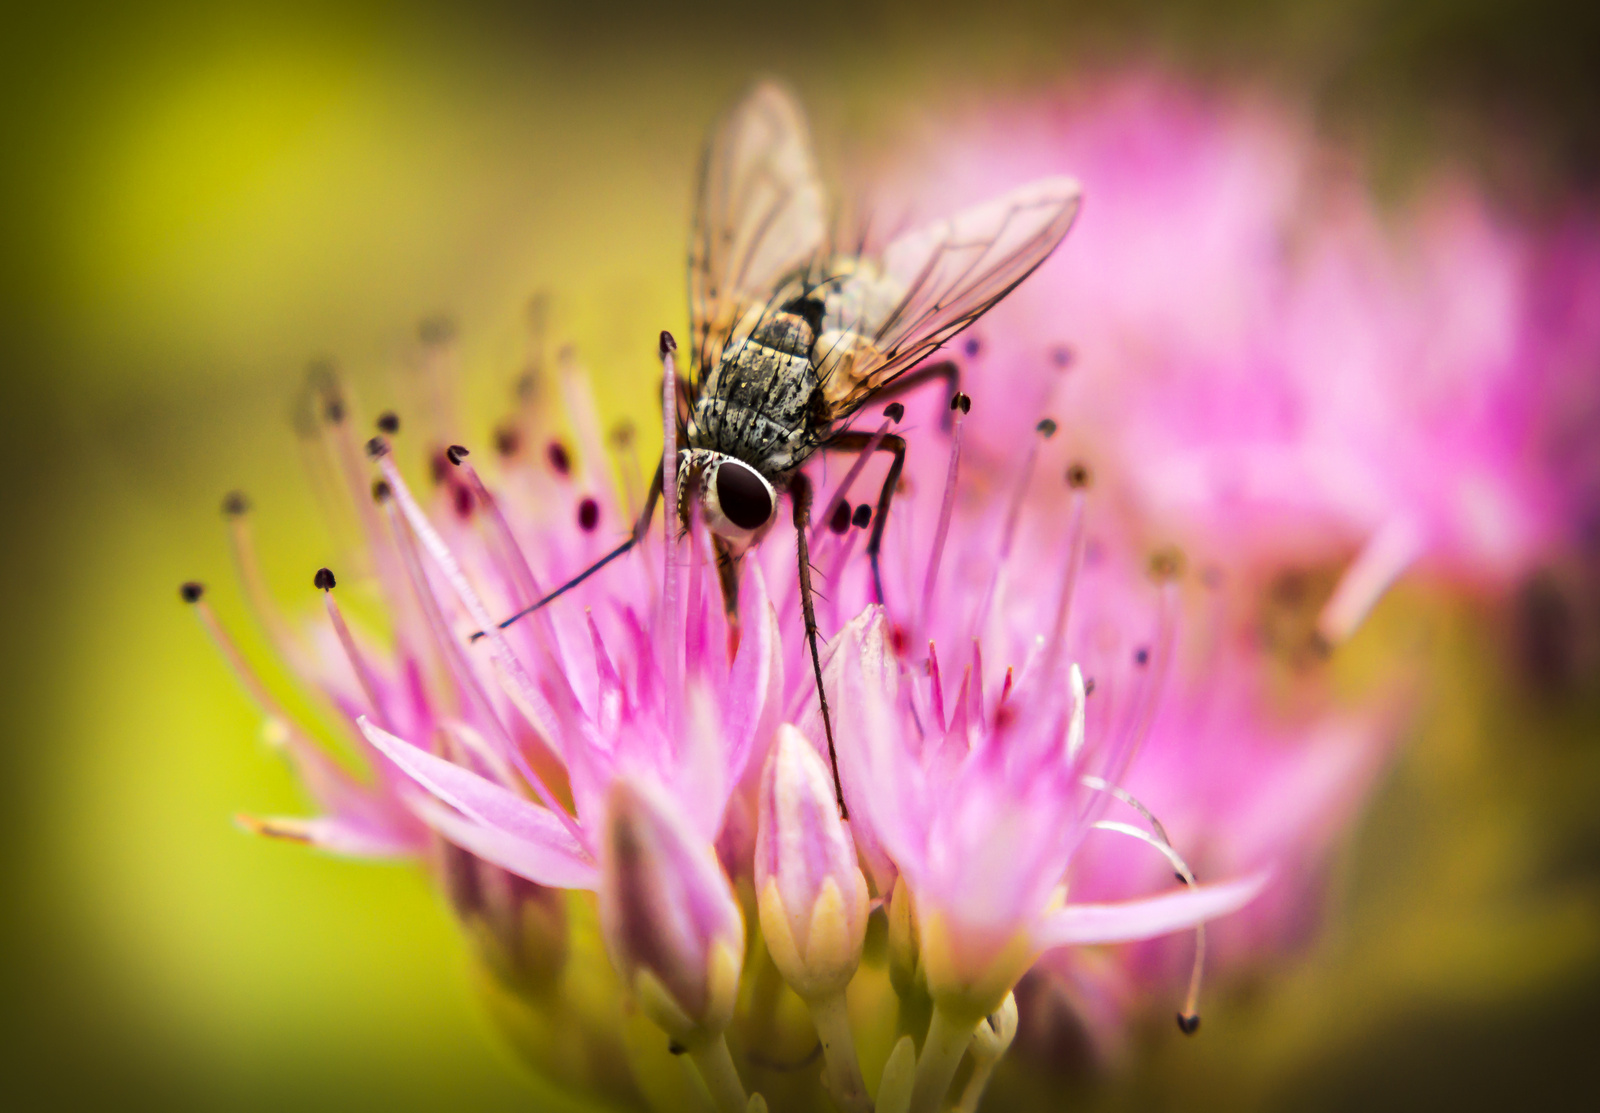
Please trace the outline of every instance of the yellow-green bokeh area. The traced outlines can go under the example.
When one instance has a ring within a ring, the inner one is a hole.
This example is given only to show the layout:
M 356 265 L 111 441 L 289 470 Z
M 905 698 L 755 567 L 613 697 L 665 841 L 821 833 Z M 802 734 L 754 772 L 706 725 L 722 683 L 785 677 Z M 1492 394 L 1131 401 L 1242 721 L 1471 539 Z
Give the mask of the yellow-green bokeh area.
M 310 601 L 309 572 L 331 558 L 286 420 L 290 397 L 309 357 L 336 356 L 371 410 L 396 401 L 419 317 L 443 311 L 460 321 L 472 428 L 485 437 L 522 360 L 522 306 L 536 289 L 552 293 L 552 326 L 602 377 L 606 415 L 648 419 L 656 330 L 681 327 L 686 212 L 695 153 L 712 114 L 758 71 L 780 72 L 800 86 L 833 158 L 842 135 L 867 145 L 918 109 L 1051 82 L 1078 67 L 1152 58 L 1273 87 L 1408 162 L 1448 145 L 1469 164 L 1500 165 L 1480 126 L 1434 127 L 1502 105 L 1547 174 L 1583 167 L 1569 138 L 1594 118 L 1594 41 L 1563 4 L 1144 3 L 703 5 L 567 8 L 514 5 L 54 5 L 9 13 L 3 40 L 0 306 L 6 725 L 0 748 L 4 1079 L 28 1107 L 497 1109 L 548 1107 L 482 1019 L 462 942 L 417 870 L 350 864 L 246 837 L 231 825 L 234 812 L 300 812 L 306 803 L 258 735 L 260 723 L 174 594 L 180 580 L 201 576 L 259 652 L 231 574 L 216 504 L 234 486 L 253 495 L 268 578 L 283 599 Z M 1472 1097 L 1495 1055 L 1518 1057 L 1532 1085 L 1557 1085 L 1592 1031 L 1595 792 L 1593 692 L 1535 702 L 1511 676 L 1503 615 L 1402 598 L 1391 622 L 1419 608 L 1476 707 L 1423 729 L 1350 858 L 1350 906 L 1327 945 L 1238 1001 L 1237 1024 L 1161 1051 L 1141 1087 L 1100 1097 L 1204 1108 L 1300 1108 L 1334 1094 Z

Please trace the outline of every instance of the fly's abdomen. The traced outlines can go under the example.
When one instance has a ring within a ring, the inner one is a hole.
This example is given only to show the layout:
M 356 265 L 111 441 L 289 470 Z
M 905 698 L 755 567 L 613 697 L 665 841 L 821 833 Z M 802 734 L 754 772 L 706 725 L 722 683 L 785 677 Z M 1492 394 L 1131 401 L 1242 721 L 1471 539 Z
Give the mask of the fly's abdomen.
M 778 313 L 752 332 L 747 339 L 731 343 L 704 384 L 690 420 L 688 434 L 690 446 L 727 453 L 771 473 L 788 471 L 802 462 L 810 439 L 810 420 L 819 384 L 812 358 L 814 334 L 806 321 L 792 314 Z

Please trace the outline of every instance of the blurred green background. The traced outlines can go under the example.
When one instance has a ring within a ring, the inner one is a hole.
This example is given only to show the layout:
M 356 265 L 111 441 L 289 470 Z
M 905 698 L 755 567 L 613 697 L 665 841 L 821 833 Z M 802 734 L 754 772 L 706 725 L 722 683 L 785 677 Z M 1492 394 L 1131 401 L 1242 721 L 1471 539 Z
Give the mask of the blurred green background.
M 827 135 L 866 145 L 913 109 L 1044 85 L 1077 67 L 1155 58 L 1197 74 L 1268 85 L 1375 152 L 1380 180 L 1443 157 L 1471 165 L 1507 204 L 1534 215 L 1565 190 L 1591 188 L 1600 146 L 1600 20 L 1592 6 L 1496 2 L 915 4 L 823 3 L 784 7 L 410 4 L 47 6 L 9 12 L 5 31 L 1 321 L 6 735 L 1 755 L 3 1077 L 27 1106 L 539 1108 L 549 1101 L 499 1048 L 475 1004 L 463 944 L 417 871 L 346 864 L 240 835 L 233 812 L 295 812 L 303 806 L 285 770 L 255 739 L 259 721 L 173 593 L 182 578 L 208 579 L 225 615 L 242 616 L 216 507 L 231 486 L 253 493 L 271 581 L 287 600 L 309 596 L 309 572 L 327 557 L 286 415 L 307 358 L 335 354 L 373 410 L 389 402 L 421 316 L 445 310 L 460 322 L 476 417 L 487 429 L 522 358 L 521 308 L 532 290 L 551 290 L 554 325 L 611 384 L 609 412 L 647 415 L 651 336 L 683 320 L 681 270 L 692 165 L 708 120 L 756 71 L 777 71 L 796 83 Z M 1106 1100 L 1159 1108 L 1536 1107 L 1590 1081 L 1600 987 L 1600 750 L 1593 678 L 1551 693 L 1528 687 L 1514 668 L 1511 610 L 1451 603 L 1414 590 L 1387 603 L 1369 637 L 1423 622 L 1459 684 L 1413 740 L 1342 866 L 1343 908 L 1317 950 L 1238 1001 L 1237 1021 L 1193 1042 L 1158 1040 L 1153 1069 Z

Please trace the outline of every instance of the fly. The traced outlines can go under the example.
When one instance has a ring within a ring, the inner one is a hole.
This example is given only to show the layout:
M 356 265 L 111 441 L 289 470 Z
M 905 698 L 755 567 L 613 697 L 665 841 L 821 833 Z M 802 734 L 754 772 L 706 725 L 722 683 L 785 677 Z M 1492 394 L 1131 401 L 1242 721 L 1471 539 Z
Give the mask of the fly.
M 937 378 L 955 388 L 956 366 L 925 359 L 1000 301 L 1048 257 L 1069 230 L 1081 198 L 1076 181 L 1048 177 L 895 239 L 877 253 L 839 250 L 829 239 L 826 202 L 803 115 L 791 95 L 777 84 L 760 83 L 719 123 L 703 158 L 692 230 L 689 270 L 691 349 L 687 375 L 678 381 L 677 520 L 685 531 L 696 504 L 713 540 L 732 653 L 738 645 L 740 561 L 775 524 L 783 495 L 791 502 L 803 614 L 840 813 L 846 815 L 820 661 L 807 546 L 814 492 L 802 468 L 816 452 L 884 451 L 894 456 L 878 498 L 867 549 L 878 603 L 884 601 L 878 551 L 905 456 L 905 438 L 853 430 L 851 420 L 869 403 L 888 400 Z M 659 465 L 648 498 L 630 536 L 602 559 L 546 596 L 499 623 L 502 628 L 547 604 L 635 546 L 646 533 L 664 485 Z M 891 403 L 884 413 L 897 421 L 904 408 Z M 676 345 L 663 333 L 663 355 Z

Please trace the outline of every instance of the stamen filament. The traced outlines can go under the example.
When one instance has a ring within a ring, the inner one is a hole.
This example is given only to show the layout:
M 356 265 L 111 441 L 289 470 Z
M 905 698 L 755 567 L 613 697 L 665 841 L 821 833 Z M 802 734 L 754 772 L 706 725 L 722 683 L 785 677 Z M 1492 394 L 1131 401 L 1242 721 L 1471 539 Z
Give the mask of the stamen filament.
M 493 729 L 507 750 L 515 747 L 509 731 L 504 725 L 450 629 L 437 596 L 428 580 L 414 541 L 398 519 L 398 513 L 391 507 L 388 511 L 395 535 L 399 540 L 398 548 L 425 623 L 446 666 L 466 693 L 473 708 Z
M 1134 838 L 1156 848 L 1166 859 L 1187 886 L 1195 886 L 1197 882 L 1194 874 L 1184 860 L 1171 845 L 1162 827 L 1144 806 L 1122 791 L 1107 788 L 1119 799 L 1129 804 L 1145 816 L 1155 829 L 1155 835 L 1128 824 L 1110 820 L 1099 820 L 1092 827 Z M 1198 1024 L 1198 1000 L 1201 986 L 1206 950 L 1206 924 L 1202 922 L 1195 925 L 1195 950 L 1188 987 L 1183 1008 L 1179 1016 L 1180 1027 L 1187 1033 L 1191 1033 Z M 1083 783 L 1090 784 L 1090 778 L 1084 778 Z
M 965 410 L 955 406 L 952 410 L 954 422 L 951 450 L 942 505 L 925 577 L 919 621 L 925 621 L 925 616 L 932 613 L 932 602 L 943 550 L 948 533 L 954 505 L 963 435 Z
M 830 595 L 834 597 L 828 601 L 836 624 L 838 624 L 839 606 L 838 597 L 842 594 L 838 588 L 839 580 L 852 553 L 858 535 L 866 531 L 851 528 L 838 541 L 827 575 L 827 581 L 830 586 Z
M 369 704 L 375 723 L 384 730 L 393 733 L 392 721 L 380 696 L 375 679 L 346 622 L 331 590 L 325 590 L 323 594 L 328 615 L 345 654 Z
M 1075 586 L 1081 567 L 1085 541 L 1086 491 L 1076 487 L 1071 496 L 1067 537 L 1067 555 L 1050 642 L 1049 660 L 1052 667 L 1047 674 L 1054 675 L 1053 665 L 1056 657 L 1064 646 L 1070 618 Z
M 1177 586 L 1172 580 L 1162 584 L 1159 600 L 1155 650 L 1138 649 L 1138 665 L 1132 693 L 1128 700 L 1123 724 L 1115 734 L 1100 766 L 1098 778 L 1108 785 L 1119 784 L 1144 742 L 1159 704 L 1176 634 Z M 1105 794 L 1084 800 L 1080 813 L 1080 823 L 1086 828 L 1099 818 L 1104 808 Z
M 1030 441 L 1028 452 L 1012 495 L 1002 531 L 1000 547 L 996 556 L 994 570 L 969 627 L 975 635 L 981 634 L 995 599 L 999 594 L 1019 523 L 1023 503 L 1037 463 L 1042 437 L 1036 437 Z
M 658 655 L 663 674 L 667 729 L 671 737 L 677 738 L 680 726 L 679 655 L 681 651 L 680 620 L 678 602 L 678 546 L 677 542 L 679 503 L 677 453 L 677 389 L 675 361 L 676 342 L 668 332 L 662 331 L 660 341 L 660 354 L 663 365 L 663 449 L 662 466 L 663 488 L 663 515 L 665 528 L 661 639 Z
M 1389 519 L 1369 539 L 1341 577 L 1335 590 L 1318 617 L 1316 631 L 1328 647 L 1340 645 L 1349 638 L 1388 589 L 1422 553 L 1424 542 L 1422 531 L 1411 518 L 1401 515 Z
M 302 731 L 295 720 L 272 694 L 204 598 L 192 604 L 204 628 L 249 696 L 267 716 L 277 721 L 290 731 Z
M 351 813 L 379 819 L 381 812 L 363 786 L 322 749 L 271 693 L 206 601 L 202 597 L 192 603 L 204 629 L 252 700 L 267 718 L 283 730 L 279 737 L 297 773 L 314 799 L 330 813 Z
M 518 589 L 529 602 L 539 599 L 544 593 L 494 496 L 471 463 L 462 457 L 457 465 L 465 476 L 476 502 L 483 510 L 506 556 L 507 564 Z
M 465 476 L 476 501 L 497 538 L 503 558 L 511 573 L 510 577 L 523 597 L 513 602 L 518 609 L 541 598 L 544 592 L 496 499 L 474 467 L 462 456 L 454 458 Z M 535 630 L 543 636 L 542 648 L 552 660 L 560 661 L 559 638 L 549 611 L 541 607 L 533 616 Z M 572 690 L 565 670 L 558 667 L 546 671 Z
M 378 575 L 386 581 L 391 589 L 400 586 L 387 574 L 386 563 L 382 558 L 384 535 L 383 524 L 369 496 L 368 478 L 369 473 L 362 460 L 361 450 L 352 434 L 349 419 L 345 417 L 328 428 L 325 435 L 331 443 L 338 468 L 343 474 Z M 404 598 L 404 592 L 395 590 L 390 593 L 396 598 Z
M 229 525 L 230 547 L 244 593 L 269 640 L 278 654 L 299 677 L 315 676 L 303 645 L 282 615 L 266 583 L 262 573 L 249 522 L 249 512 L 241 496 L 230 496 L 225 511 Z

